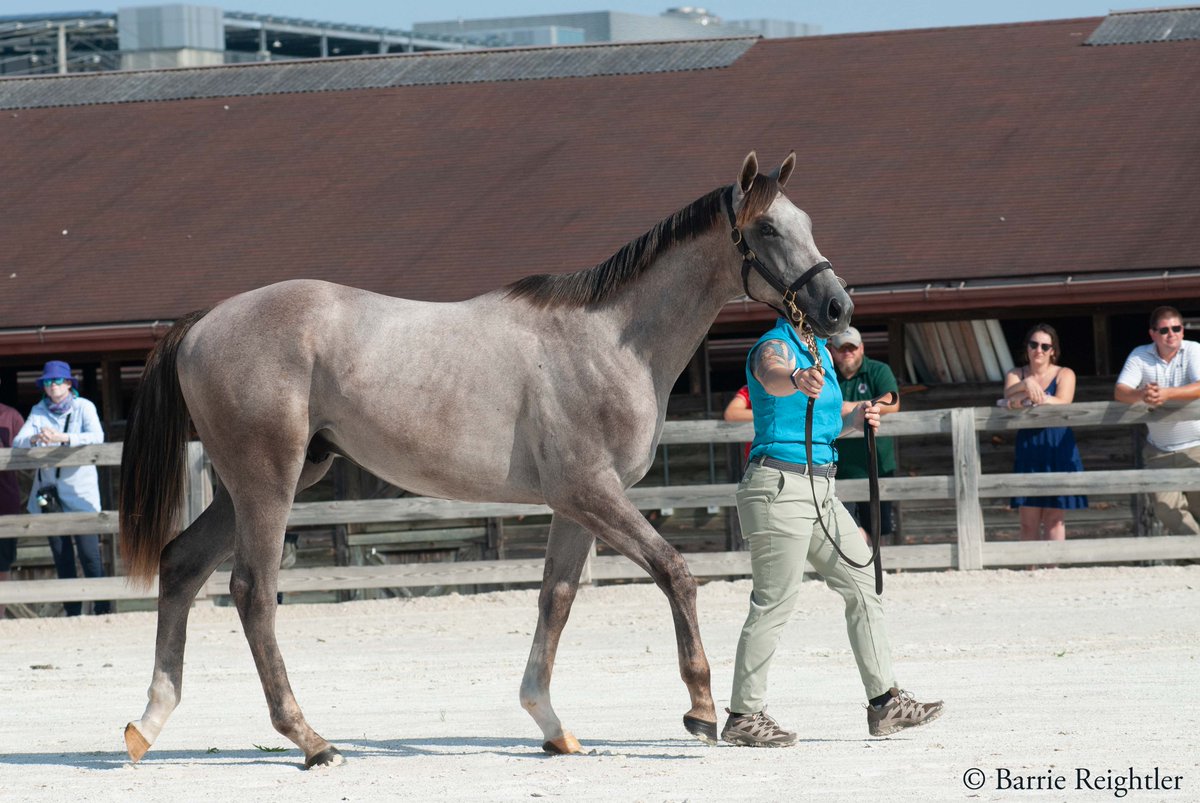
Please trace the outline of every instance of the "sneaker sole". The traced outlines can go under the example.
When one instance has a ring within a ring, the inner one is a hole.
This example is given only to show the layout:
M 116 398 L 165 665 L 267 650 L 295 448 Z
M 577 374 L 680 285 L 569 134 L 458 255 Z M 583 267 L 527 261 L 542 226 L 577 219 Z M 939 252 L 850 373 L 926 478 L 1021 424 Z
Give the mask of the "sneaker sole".
M 887 729 L 871 730 L 871 736 L 881 737 L 891 735 L 910 728 L 923 726 L 939 718 L 945 712 L 943 707 L 921 721 L 909 724 L 905 724 L 895 725 Z
M 738 746 L 764 748 L 780 748 L 793 746 L 798 739 L 794 739 L 787 741 L 764 741 L 755 739 L 752 737 L 744 737 L 722 734 L 722 740 L 733 746 Z

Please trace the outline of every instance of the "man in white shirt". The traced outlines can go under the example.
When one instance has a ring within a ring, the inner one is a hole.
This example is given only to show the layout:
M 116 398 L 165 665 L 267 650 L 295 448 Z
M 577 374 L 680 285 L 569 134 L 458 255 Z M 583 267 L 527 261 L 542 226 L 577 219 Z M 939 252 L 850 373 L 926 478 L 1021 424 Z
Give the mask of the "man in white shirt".
M 1129 404 L 1142 402 L 1156 408 L 1168 400 L 1188 401 L 1200 398 L 1200 343 L 1184 340 L 1182 317 L 1177 309 L 1163 305 L 1151 313 L 1149 334 L 1153 342 L 1132 351 L 1118 377 L 1114 394 L 1115 400 Z M 1147 424 L 1147 442 L 1143 452 L 1145 465 L 1149 468 L 1177 468 L 1200 467 L 1200 419 Z M 1200 490 L 1184 492 L 1171 491 L 1152 494 L 1156 514 L 1168 534 L 1200 534 Z

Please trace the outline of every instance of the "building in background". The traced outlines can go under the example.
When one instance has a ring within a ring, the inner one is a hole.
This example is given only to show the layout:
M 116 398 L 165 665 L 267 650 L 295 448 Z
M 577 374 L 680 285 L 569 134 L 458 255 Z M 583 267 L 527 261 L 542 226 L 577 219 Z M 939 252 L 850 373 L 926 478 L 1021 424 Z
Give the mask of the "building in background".
M 692 39 L 752 35 L 774 38 L 817 35 L 821 32 L 818 26 L 797 22 L 771 19 L 725 20 L 703 8 L 684 6 L 668 9 L 658 16 L 606 11 L 414 23 L 413 30 L 419 33 L 469 37 L 493 46 L 518 46 Z
M 211 5 L 170 4 L 118 8 L 116 12 L 88 11 L 53 14 L 0 16 L 0 76 L 78 73 L 127 69 L 150 69 L 389 53 L 476 49 L 481 44 L 464 37 L 386 28 L 227 11 Z
M 0 76 L 78 73 L 127 69 L 135 70 L 395 53 L 477 49 L 483 47 L 565 45 L 599 42 L 670 40 L 756 35 L 770 38 L 815 35 L 820 28 L 802 23 L 769 19 L 725 21 L 699 7 L 670 8 L 659 17 L 606 11 L 601 12 L 417 23 L 413 31 L 230 11 L 213 6 L 184 4 L 119 7 L 116 12 L 91 11 L 0 16 Z
M 51 358 L 81 366 L 87 395 L 104 400 L 106 421 L 120 420 L 126 376 L 175 317 L 254 287 L 290 278 L 321 278 L 405 298 L 446 302 L 493 290 L 528 274 L 586 269 L 688 200 L 724 181 L 751 147 L 769 161 L 797 148 L 801 167 L 787 191 L 818 223 L 818 241 L 852 287 L 856 322 L 872 354 L 886 353 L 894 371 L 924 384 L 979 384 L 1008 343 L 1010 355 L 1033 322 L 1053 323 L 1079 375 L 1105 377 L 1145 335 L 1145 313 L 1165 300 L 1200 321 L 1200 163 L 1195 159 L 1200 110 L 1187 89 L 1200 79 L 1200 8 L 1115 13 L 1103 18 L 822 37 L 767 39 L 732 37 L 552 48 L 486 49 L 169 70 L 0 78 L 0 151 L 7 157 L 0 187 L 0 278 L 0 399 L 24 408 L 29 399 L 5 399 Z M 764 305 L 736 301 L 722 310 L 695 378 L 711 371 L 715 387 L 740 386 L 745 349 L 775 314 Z M 87 295 L 60 289 L 87 285 Z

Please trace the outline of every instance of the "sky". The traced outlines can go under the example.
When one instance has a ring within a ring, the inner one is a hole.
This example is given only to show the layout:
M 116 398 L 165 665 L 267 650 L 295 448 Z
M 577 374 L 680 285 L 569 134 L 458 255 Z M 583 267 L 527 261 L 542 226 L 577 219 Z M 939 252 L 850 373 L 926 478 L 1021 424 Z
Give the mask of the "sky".
M 1106 3 L 1089 0 L 924 0 L 918 3 L 901 0 L 871 0 L 863 2 L 806 2 L 802 0 L 716 0 L 696 4 L 725 19 L 775 18 L 818 25 L 827 34 L 911 28 L 953 26 L 1103 16 L 1111 9 Z M 294 17 L 315 20 L 407 29 L 415 22 L 609 10 L 656 16 L 667 8 L 686 4 L 677 0 L 441 0 L 422 2 L 384 0 L 212 0 L 194 5 L 215 5 L 227 10 Z M 1 0 L 0 15 L 92 10 L 111 12 L 122 6 L 157 4 L 119 0 Z M 1118 10 L 1155 5 L 1149 2 L 1115 6 Z

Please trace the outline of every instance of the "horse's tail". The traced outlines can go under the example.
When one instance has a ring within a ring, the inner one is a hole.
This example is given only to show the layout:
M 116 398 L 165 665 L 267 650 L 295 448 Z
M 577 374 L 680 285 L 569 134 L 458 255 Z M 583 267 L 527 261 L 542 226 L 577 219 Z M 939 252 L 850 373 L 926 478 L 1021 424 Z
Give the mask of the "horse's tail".
M 130 582 L 147 588 L 157 573 L 162 550 L 177 532 L 186 478 L 186 449 L 190 426 L 190 419 L 177 374 L 177 355 L 180 344 L 193 325 L 207 314 L 208 309 L 192 313 L 178 320 L 148 355 L 142 381 L 128 422 L 123 446 L 120 473 L 119 513 L 120 548 Z

